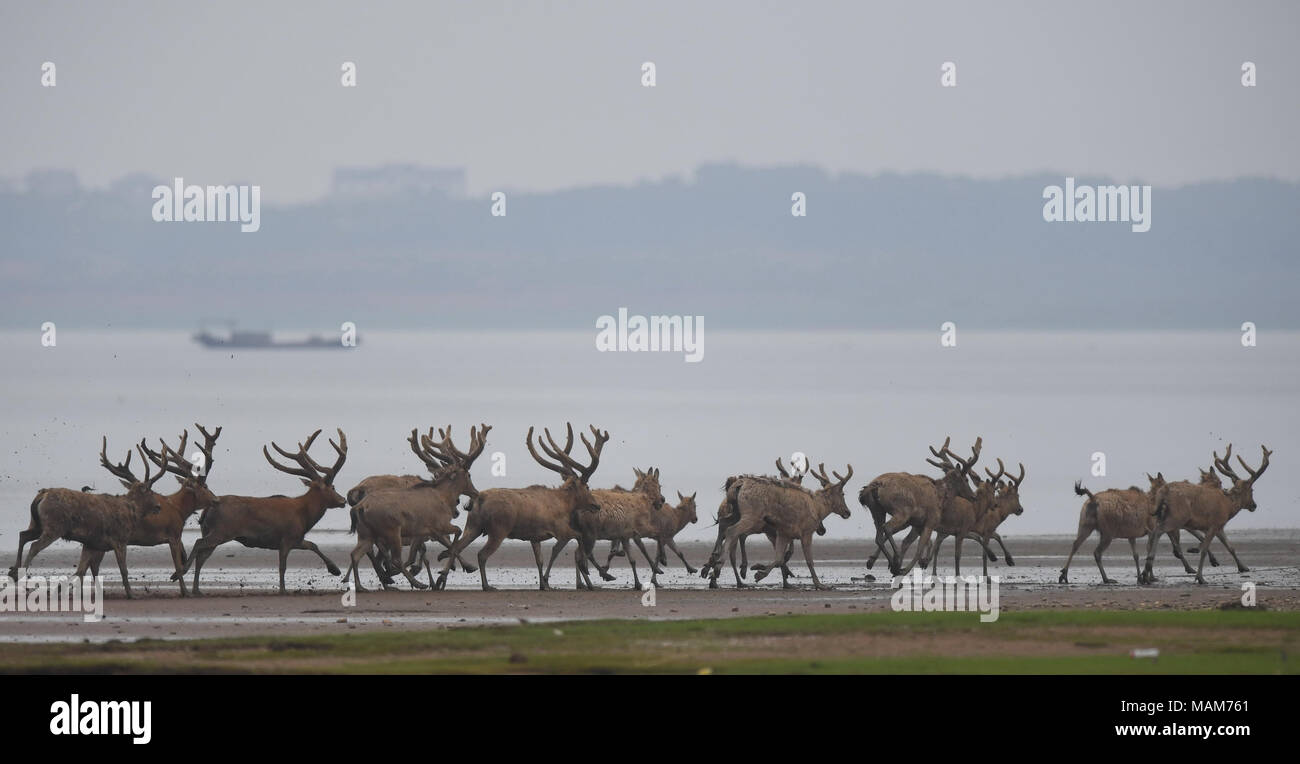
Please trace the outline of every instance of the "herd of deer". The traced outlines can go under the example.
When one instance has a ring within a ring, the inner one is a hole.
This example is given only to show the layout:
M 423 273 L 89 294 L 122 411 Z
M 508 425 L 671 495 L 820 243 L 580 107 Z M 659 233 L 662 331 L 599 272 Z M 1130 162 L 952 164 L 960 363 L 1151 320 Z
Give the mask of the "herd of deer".
M 96 575 L 105 552 L 114 551 L 128 598 L 127 547 L 169 544 L 182 597 L 188 594 L 183 575 L 194 568 L 193 592 L 199 595 L 201 567 L 219 545 L 234 540 L 248 547 L 279 551 L 279 588 L 283 594 L 288 553 L 296 548 L 314 552 L 334 576 L 341 570 L 306 536 L 328 509 L 350 506 L 351 529 L 358 537 L 343 578 L 363 590 L 357 565 L 366 556 L 386 590 L 400 573 L 414 588 L 444 589 L 449 571 L 458 563 L 466 573 L 479 572 L 483 590 L 489 590 L 487 560 L 507 538 L 531 543 L 541 589 L 548 589 L 551 566 L 573 540 L 576 587 L 591 590 L 590 566 L 608 581 L 614 556 L 627 556 L 636 589 L 643 587 L 631 549 L 634 544 L 648 565 L 654 586 L 671 549 L 691 574 L 696 572 L 673 541 L 677 533 L 697 519 L 694 493 L 669 506 L 660 490 L 659 469 L 636 470 L 633 488 L 592 489 L 589 484 L 609 435 L 593 426 L 579 438 L 587 454 L 586 464 L 573 454 L 574 432 L 570 423 L 562 446 L 545 429 L 539 438 L 530 427 L 525 442 L 535 462 L 561 476 L 561 485 L 476 490 L 469 470 L 485 447 L 489 424 L 470 428 L 468 452 L 454 446 L 450 427 L 411 432 L 406 441 L 431 475 L 378 475 L 365 478 L 342 497 L 333 484 L 347 457 L 347 436 L 327 440 L 337 456 L 329 468 L 309 455 L 320 429 L 291 452 L 271 442 L 282 463 L 263 446 L 263 455 L 276 470 L 299 477 L 306 489 L 300 497 L 213 495 L 207 484 L 220 427 L 211 432 L 196 424 L 204 443 L 187 459 L 188 430 L 174 450 L 162 439 L 156 452 L 143 440 L 135 447 L 145 472 L 142 480 L 131 470 L 132 451 L 117 465 L 108 459 L 106 436 L 101 442 L 100 463 L 128 489 L 123 496 L 60 488 L 40 490 L 32 502 L 30 526 L 20 533 L 13 578 L 43 549 L 60 538 L 83 545 L 75 576 Z M 1010 566 L 1015 564 L 997 529 L 1009 516 L 1024 513 L 1018 492 L 1026 474 L 1022 463 L 1014 477 L 1001 461 L 982 478 L 974 468 L 981 455 L 982 439 L 977 439 L 967 459 L 951 451 L 949 438 L 925 460 L 941 472 L 940 477 L 898 472 L 880 475 L 862 487 L 857 500 L 872 514 L 876 548 L 865 564 L 869 570 L 882 554 L 896 576 L 937 563 L 939 546 L 948 535 L 955 538 L 955 571 L 959 575 L 963 541 L 978 541 L 985 576 L 995 540 Z M 1080 514 L 1079 533 L 1059 578 L 1066 584 L 1070 559 L 1094 530 L 1102 534 L 1095 555 L 1104 583 L 1114 583 L 1102 569 L 1101 554 L 1115 537 L 1129 539 L 1141 584 L 1154 581 L 1152 565 L 1157 537 L 1168 534 L 1175 554 L 1200 583 L 1210 543 L 1217 538 L 1246 572 L 1224 533 L 1224 525 L 1243 508 L 1254 511 L 1253 484 L 1269 465 L 1268 448 L 1257 471 L 1238 458 L 1249 477 L 1243 480 L 1231 469 L 1231 446 L 1195 484 L 1150 476 L 1150 489 L 1109 490 L 1094 494 L 1076 482 L 1075 493 L 1088 497 Z M 827 474 L 824 465 L 791 474 L 778 457 L 776 476 L 741 475 L 728 478 L 717 518 L 717 540 L 700 573 L 716 589 L 725 554 L 739 588 L 750 569 L 744 544 L 748 536 L 763 533 L 772 545 L 773 561 L 752 566 L 756 582 L 778 568 L 788 588 L 794 540 L 799 540 L 814 586 L 826 589 L 813 568 L 812 543 L 830 514 L 850 517 L 843 493 L 854 469 Z M 1194 572 L 1179 545 L 1179 531 L 1188 530 L 1200 543 L 1200 564 Z M 188 518 L 198 511 L 201 535 L 186 556 L 180 535 Z M 180 487 L 170 496 L 154 492 L 156 482 L 170 472 Z M 426 548 L 433 540 L 443 547 L 436 579 Z M 462 558 L 467 546 L 486 535 L 474 565 Z M 462 495 L 470 499 L 463 531 L 454 524 Z M 611 542 L 604 566 L 595 558 L 595 542 Z M 1146 566 L 1139 566 L 1136 540 L 1148 537 Z M 821 485 L 815 492 L 801 485 L 808 474 Z M 544 564 L 541 543 L 555 541 Z M 909 547 L 919 540 L 910 562 L 902 564 Z M 658 542 L 653 556 L 644 545 L 646 539 Z M 907 528 L 901 548 L 893 538 Z M 1217 473 L 1233 481 L 1225 490 Z M 415 578 L 423 568 L 428 584 Z

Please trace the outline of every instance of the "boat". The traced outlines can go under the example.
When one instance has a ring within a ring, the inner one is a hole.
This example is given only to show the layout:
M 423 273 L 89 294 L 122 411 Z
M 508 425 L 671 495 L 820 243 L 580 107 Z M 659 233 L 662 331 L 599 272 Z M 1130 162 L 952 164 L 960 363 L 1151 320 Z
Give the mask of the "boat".
M 313 334 L 302 340 L 276 340 L 271 331 L 238 330 L 231 323 L 225 334 L 212 332 L 203 327 L 192 336 L 194 340 L 206 348 L 221 349 L 330 349 L 351 347 L 342 343 L 339 338 L 327 338 L 317 334 Z M 357 337 L 354 344 L 360 344 Z

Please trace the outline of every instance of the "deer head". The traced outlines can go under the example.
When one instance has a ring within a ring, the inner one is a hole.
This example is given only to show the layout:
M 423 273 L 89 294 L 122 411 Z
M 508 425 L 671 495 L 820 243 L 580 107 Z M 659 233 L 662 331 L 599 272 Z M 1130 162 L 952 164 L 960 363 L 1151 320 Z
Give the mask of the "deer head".
M 679 518 L 690 523 L 696 523 L 698 519 L 696 511 L 696 502 L 695 504 L 696 493 L 691 494 L 689 497 L 684 495 L 678 490 L 679 503 L 676 508 Z
M 322 430 L 317 429 L 304 443 L 299 442 L 297 452 L 288 452 L 272 441 L 271 445 L 282 457 L 294 461 L 298 466 L 292 467 L 276 462 L 264 445 L 263 449 L 264 457 L 276 470 L 300 477 L 309 490 L 318 494 L 322 497 L 325 507 L 330 508 L 344 507 L 347 501 L 333 487 L 334 480 L 346 460 L 347 450 L 346 436 L 341 429 L 337 429 L 340 441 L 328 440 L 338 456 L 334 465 L 328 468 L 323 467 L 314 461 L 308 454 L 309 449 Z
M 633 487 L 632 491 L 642 493 L 650 497 L 653 503 L 653 509 L 657 510 L 663 507 L 667 501 L 661 492 L 659 469 L 651 467 L 644 471 L 634 468 L 637 479 Z
M 982 447 L 982 437 L 978 437 L 972 449 L 972 456 L 964 461 L 949 449 L 951 437 L 949 435 L 940 449 L 936 450 L 933 446 L 929 447 L 935 459 L 927 458 L 927 462 L 943 471 L 945 486 L 951 496 L 959 496 L 973 502 L 978 499 L 967 480 L 971 470 L 979 458 Z
M 145 476 L 143 480 L 136 477 L 129 469 L 133 451 L 129 450 L 125 461 L 114 465 L 106 456 L 106 436 L 103 436 L 100 457 L 101 465 L 120 480 L 127 489 L 126 497 L 138 515 L 144 516 L 158 513 L 162 509 L 158 497 L 153 491 L 154 484 L 166 473 L 161 470 L 151 476 L 148 459 L 141 454 L 145 469 Z
M 850 517 L 850 513 L 844 498 L 843 488 L 854 473 L 851 464 L 847 466 L 845 476 L 840 476 L 838 472 L 833 472 L 834 480 L 827 476 L 823 463 L 819 464 L 817 469 L 808 471 L 823 486 L 816 494 L 827 501 L 830 511 L 846 519 Z
M 598 511 L 601 507 L 589 489 L 588 482 L 599 463 L 600 454 L 609 438 L 608 434 L 590 425 L 596 444 L 588 440 L 585 434 L 580 436 L 591 460 L 585 467 L 570 455 L 574 444 L 572 424 L 567 423 L 566 445 L 562 448 L 554 441 L 547 428 L 543 430 L 545 441 L 538 437 L 538 444 L 551 461 L 539 455 L 533 444 L 534 427 L 530 427 L 526 437 L 526 444 L 531 455 L 542 466 L 561 475 L 564 479 L 561 489 L 571 493 L 575 507 L 589 511 Z
M 1236 457 L 1244 470 L 1249 474 L 1249 478 L 1243 480 L 1234 472 L 1229 463 L 1232 445 L 1228 444 L 1224 459 L 1220 459 L 1215 451 L 1214 456 L 1215 467 L 1226 477 L 1233 481 L 1233 487 L 1225 492 L 1234 502 L 1237 506 L 1253 512 L 1258 508 L 1253 497 L 1253 485 L 1258 478 L 1267 469 L 1272 451 L 1261 445 L 1262 460 L 1258 469 L 1252 470 L 1240 456 Z
M 178 449 L 172 449 L 160 438 L 161 452 L 154 452 L 148 448 L 146 440 L 142 438 L 139 449 L 158 469 L 173 474 L 182 488 L 190 494 L 196 508 L 207 508 L 216 502 L 216 497 L 206 485 L 208 470 L 211 464 L 211 455 L 216 439 L 220 434 L 221 428 L 217 428 L 215 433 L 209 433 L 200 426 L 200 430 L 205 439 L 205 444 L 200 447 L 204 460 L 202 467 L 191 462 L 184 457 L 188 439 L 188 431 L 183 431 L 180 437 Z
M 426 465 L 433 477 L 424 483 L 429 486 L 448 485 L 456 491 L 457 496 L 464 495 L 474 499 L 479 494 L 471 479 L 470 469 L 485 447 L 487 433 L 492 429 L 490 425 L 482 424 L 478 427 L 471 427 L 469 452 L 463 452 L 455 447 L 451 435 L 451 426 L 438 430 L 438 441 L 433 439 L 434 428 L 430 426 L 428 434 L 417 437 L 417 430 L 413 429 L 408 441 L 413 452 Z
M 999 475 L 1005 475 L 1006 483 L 998 483 L 998 489 L 994 502 L 994 506 L 1004 518 L 1013 514 L 1018 515 L 1023 514 L 1024 509 L 1021 504 L 1018 490 L 1025 477 L 1025 468 L 1023 463 L 1019 463 L 1019 477 L 1013 477 L 1008 473 L 1006 473 L 1001 459 L 998 459 L 999 469 Z M 986 467 L 986 472 L 992 473 Z

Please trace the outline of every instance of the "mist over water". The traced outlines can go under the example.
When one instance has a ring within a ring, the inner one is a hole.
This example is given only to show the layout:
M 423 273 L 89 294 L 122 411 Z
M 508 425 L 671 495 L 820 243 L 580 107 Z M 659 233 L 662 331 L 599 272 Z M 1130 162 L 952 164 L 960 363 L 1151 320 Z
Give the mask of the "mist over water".
M 851 462 L 850 520 L 828 519 L 830 537 L 863 538 L 870 524 L 855 495 L 877 473 L 899 470 L 930 473 L 927 446 L 952 435 L 954 450 L 965 454 L 977 435 L 985 437 L 981 466 L 1025 462 L 1024 515 L 1007 520 L 1004 534 L 1072 533 L 1081 503 L 1070 488 L 1077 478 L 1094 489 L 1146 484 L 1143 472 L 1162 470 L 1168 479 L 1193 479 L 1228 442 L 1255 467 L 1261 441 L 1275 450 L 1271 468 L 1256 487 L 1257 513 L 1241 512 L 1228 528 L 1300 527 L 1300 496 L 1289 464 L 1300 449 L 1300 334 L 1263 333 L 1256 348 L 1243 348 L 1235 333 L 979 333 L 961 330 L 957 348 L 940 348 L 939 333 L 708 332 L 703 362 L 685 364 L 681 353 L 599 353 L 591 332 L 364 332 L 361 345 L 355 349 L 315 351 L 226 351 L 200 348 L 184 332 L 59 331 L 57 348 L 42 348 L 38 330 L 0 332 L 4 398 L 0 428 L 0 552 L 27 523 L 29 503 L 38 487 L 89 485 L 116 493 L 119 484 L 97 464 L 100 436 L 109 436 L 109 456 L 117 460 L 142 437 L 176 439 L 183 427 L 223 425 L 210 481 L 215 492 L 251 495 L 300 492 L 297 479 L 270 468 L 260 451 L 272 439 L 288 449 L 317 428 L 346 430 L 351 452 L 337 483 L 343 490 L 370 474 L 424 470 L 404 442 L 412 427 L 453 424 L 458 446 L 467 447 L 470 424 L 493 424 L 486 450 L 473 469 L 478 488 L 555 482 L 556 476 L 533 462 L 522 442 L 529 425 L 548 426 L 558 439 L 567 420 L 583 431 L 590 422 L 610 432 L 594 486 L 631 485 L 634 467 L 661 467 L 665 496 L 698 491 L 700 523 L 683 531 L 683 539 L 708 539 L 725 477 L 742 472 L 771 473 L 774 459 L 798 450 L 840 472 Z M 319 529 L 346 529 L 347 511 L 329 510 Z M 1106 452 L 1108 477 L 1089 475 L 1094 451 Z M 507 476 L 491 475 L 492 452 L 505 453 Z M 316 445 L 318 462 L 333 456 L 323 437 Z

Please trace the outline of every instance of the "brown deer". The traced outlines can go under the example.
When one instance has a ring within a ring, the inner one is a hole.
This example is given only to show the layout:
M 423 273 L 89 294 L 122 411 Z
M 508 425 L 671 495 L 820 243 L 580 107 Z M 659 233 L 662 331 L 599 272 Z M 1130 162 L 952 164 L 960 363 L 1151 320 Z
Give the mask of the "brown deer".
M 1014 566 L 1015 562 L 996 530 L 1009 516 L 1023 514 L 1018 490 L 1025 477 L 1024 463 L 1019 464 L 1019 477 L 1013 477 L 1005 471 L 1003 463 L 999 458 L 999 473 L 997 477 L 986 467 L 985 471 L 993 480 L 983 482 L 983 486 L 993 489 L 982 499 L 990 503 L 987 510 L 978 518 L 966 538 L 979 542 L 983 548 L 982 561 L 982 575 L 988 576 L 987 562 L 997 561 L 997 556 L 991 550 L 990 541 L 996 541 L 1001 548 L 1009 566 Z M 946 534 L 940 533 L 935 544 L 935 559 Z M 1003 483 L 998 479 L 1004 475 L 1007 482 Z
M 720 574 L 722 555 L 726 541 L 726 532 L 740 517 L 734 513 L 736 495 L 745 479 L 756 477 L 761 480 L 778 479 L 765 476 L 741 475 L 728 477 L 724 484 L 724 498 L 719 507 L 715 522 L 718 528 L 715 544 L 708 559 L 700 570 L 700 577 L 710 579 L 709 588 L 718 588 L 717 580 Z M 796 471 L 792 476 L 779 457 L 774 461 L 781 480 L 796 487 L 801 486 L 804 473 Z M 742 579 L 747 577 L 749 568 L 746 545 L 748 534 L 739 536 L 739 547 L 741 555 L 739 574 Z M 787 562 L 793 553 L 793 540 L 784 551 L 784 558 Z M 787 565 L 782 565 L 783 581 L 793 575 Z M 765 532 L 772 544 L 776 543 L 775 533 Z M 737 568 L 733 548 L 730 560 L 732 567 Z M 819 526 L 817 533 L 824 536 L 824 526 Z
M 645 547 L 642 539 L 655 531 L 654 516 L 661 512 L 665 501 L 661 491 L 658 469 L 652 467 L 647 472 L 634 468 L 637 478 L 631 491 L 617 486 L 613 489 L 596 489 L 591 492 L 601 508 L 598 512 L 574 514 L 572 520 L 579 533 L 579 552 L 596 567 L 603 580 L 609 581 L 615 578 L 594 558 L 594 545 L 597 540 L 610 540 L 612 545 L 620 542 L 625 550 L 633 542 L 645 558 L 652 572 L 652 584 L 657 583 L 657 575 L 662 572 Z M 632 571 L 634 589 L 642 589 L 635 561 L 629 553 L 628 561 Z
M 335 463 L 327 468 L 315 463 L 308 452 L 321 430 L 316 431 L 292 454 L 272 442 L 271 446 L 283 457 L 297 463 L 296 468 L 277 463 L 264 445 L 263 455 L 275 470 L 299 477 L 307 490 L 300 496 L 253 497 L 224 495 L 200 518 L 201 536 L 195 543 L 183 569 L 172 575 L 173 580 L 179 580 L 190 567 L 194 567 L 193 594 L 200 594 L 199 578 L 203 564 L 219 545 L 234 540 L 249 548 L 277 550 L 279 554 L 279 592 L 285 594 L 285 573 L 289 551 L 296 549 L 308 550 L 320 557 L 332 575 L 341 575 L 338 567 L 305 537 L 328 509 L 346 506 L 346 501 L 332 485 L 347 458 L 347 442 L 345 434 L 338 429 L 339 441 L 329 440 L 337 456 Z
M 976 498 L 973 502 L 959 496 L 953 498 L 944 509 L 935 530 L 934 550 L 931 558 L 932 572 L 937 575 L 940 548 L 944 539 L 950 535 L 955 537 L 955 575 L 960 576 L 961 547 L 964 539 L 971 538 L 981 545 L 981 558 L 983 562 L 983 574 L 987 576 L 987 561 L 991 553 L 985 540 L 974 532 L 993 510 L 998 488 L 1005 473 L 1003 462 L 998 458 L 999 470 L 996 474 L 985 468 L 990 480 L 985 481 L 973 472 L 969 476 L 974 486 Z M 903 543 L 901 554 L 905 554 L 910 544 L 920 534 L 914 526 Z M 950 452 L 941 451 L 942 459 L 948 460 Z
M 740 518 L 727 529 L 728 552 L 734 551 L 740 535 L 771 531 L 776 537 L 774 547 L 775 559 L 767 565 L 758 564 L 753 567 L 756 582 L 761 581 L 771 570 L 785 568 L 786 552 L 795 539 L 799 540 L 814 585 L 818 590 L 831 588 L 821 583 L 815 571 L 812 554 L 812 539 L 826 517 L 832 513 L 848 519 L 849 513 L 842 491 L 854 472 L 850 464 L 844 477 L 833 471 L 834 480 L 827 476 L 823 464 L 810 472 L 821 484 L 821 489 L 813 492 L 783 480 L 746 478 L 736 493 L 732 513 Z M 738 572 L 732 565 L 737 587 L 744 587 Z M 783 575 L 782 588 L 789 588 L 788 579 Z
M 1108 577 L 1102 564 L 1102 555 L 1114 538 L 1128 539 L 1139 578 L 1141 571 L 1136 548 L 1136 539 L 1147 535 L 1154 525 L 1154 498 L 1157 492 L 1166 482 L 1162 472 L 1155 476 L 1147 475 L 1150 486 L 1146 493 L 1136 487 L 1125 489 L 1108 489 L 1095 494 L 1076 481 L 1074 490 L 1077 495 L 1087 497 L 1081 509 L 1076 539 L 1058 578 L 1059 583 L 1068 583 L 1068 570 L 1073 556 L 1086 539 L 1095 531 L 1100 533 L 1100 541 L 1093 555 L 1102 577 L 1103 583 L 1112 584 L 1119 582 Z M 1179 543 L 1176 536 L 1170 536 L 1177 555 Z
M 533 444 L 534 428 L 530 427 L 526 437 L 527 449 L 538 464 L 562 476 L 563 482 L 558 488 L 536 485 L 520 489 L 495 488 L 481 491 L 471 504 L 463 534 L 450 550 L 438 556 L 445 561 L 435 588 L 444 588 L 448 569 L 454 557 L 481 535 L 487 534 L 487 540 L 477 556 L 483 591 L 494 590 L 487 580 L 486 561 L 507 538 L 530 542 L 538 569 L 540 590 L 550 589 L 548 580 L 551 567 L 565 546 L 580 535 L 573 521 L 574 514 L 599 512 L 600 506 L 587 483 L 599 464 L 600 454 L 610 435 L 592 426 L 594 444 L 583 434 L 581 439 L 590 457 L 590 464 L 584 465 L 572 457 L 573 429 L 570 422 L 565 446 L 561 449 L 544 428 L 546 443 L 539 438 L 538 442 L 551 461 L 540 456 Z M 592 588 L 581 548 L 574 553 L 577 588 Z M 543 568 L 540 544 L 547 539 L 555 539 L 549 563 Z
M 1164 486 L 1154 495 L 1155 523 L 1149 534 L 1145 565 L 1139 575 L 1139 581 L 1146 584 L 1154 581 L 1152 570 L 1156 541 L 1160 534 L 1177 532 L 1182 529 L 1199 531 L 1205 534 L 1200 546 L 1199 562 L 1195 572 L 1197 584 L 1206 584 L 1202 573 L 1210 541 L 1217 537 L 1228 548 L 1241 573 L 1248 570 L 1239 560 L 1223 534 L 1224 526 L 1243 508 L 1252 512 L 1257 508 L 1253 495 L 1253 485 L 1268 467 L 1272 451 L 1261 444 L 1262 460 L 1258 469 L 1253 469 L 1238 455 L 1238 461 L 1249 475 L 1247 479 L 1240 478 L 1230 466 L 1231 448 L 1230 443 L 1223 459 L 1214 454 L 1214 465 L 1222 475 L 1232 481 L 1232 487 L 1225 491 L 1211 486 L 1183 483 Z
M 401 551 L 404 544 L 411 544 L 414 558 L 417 544 L 422 546 L 426 539 L 434 539 L 449 550 L 462 533 L 452 522 L 461 494 L 473 499 L 479 494 L 470 477 L 470 468 L 484 448 L 489 425 L 483 424 L 480 429 L 471 427 L 469 452 L 461 452 L 453 446 L 450 426 L 439 432 L 443 439 L 437 444 L 429 436 L 418 437 L 418 430 L 412 430 L 408 439 L 411 449 L 430 471 L 432 478 L 413 487 L 368 492 L 353 508 L 354 527 L 359 539 L 350 556 L 352 562 L 344 575 L 344 582 L 351 573 L 357 591 L 365 591 L 360 582 L 356 565 L 363 554 L 369 554 L 385 589 L 393 588 L 384 579 L 372 550 L 377 546 L 392 567 L 402 573 L 415 588 L 426 588 L 413 577 L 410 567 L 401 563 Z M 427 556 L 420 557 L 429 576 L 429 587 L 435 584 Z M 461 560 L 468 573 L 476 569 Z
M 172 473 L 180 485 L 179 490 L 170 495 L 159 495 L 160 512 L 146 517 L 135 526 L 129 544 L 135 546 L 169 545 L 175 570 L 182 570 L 186 559 L 182 538 L 184 526 L 189 517 L 199 510 L 205 511 L 217 500 L 206 484 L 213 462 L 213 447 L 223 428 L 219 427 L 212 433 L 195 423 L 205 442 L 198 447 L 203 462 L 197 465 L 185 458 L 189 431 L 181 433 L 178 449 L 171 449 L 160 439 L 162 451 L 157 453 L 149 449 L 143 438 L 138 448 L 159 470 Z M 90 549 L 84 545 L 75 575 L 82 577 L 88 567 L 94 576 L 98 576 L 100 564 L 105 552 Z M 187 596 L 187 589 L 184 579 L 179 579 L 181 597 Z
M 871 512 L 876 531 L 876 550 L 867 560 L 866 566 L 869 570 L 882 552 L 889 562 L 891 574 L 904 575 L 919 562 L 925 568 L 933 554 L 929 538 L 939 524 L 945 510 L 954 499 L 959 497 L 974 503 L 976 497 L 967 479 L 982 450 L 982 438 L 978 438 L 972 449 L 972 455 L 967 461 L 954 456 L 955 462 L 942 458 L 942 454 L 951 454 L 949 436 L 939 450 L 930 447 L 931 453 L 942 461 L 926 458 L 928 463 L 943 470 L 943 476 L 939 478 L 910 473 L 887 473 L 879 476 L 862 488 L 859 494 L 859 502 Z M 913 558 L 906 568 L 901 567 L 902 553 L 895 544 L 893 536 L 907 526 L 913 528 L 920 540 Z
M 657 546 L 655 558 L 660 567 L 667 564 L 666 550 L 671 550 L 678 556 L 689 574 L 697 573 L 697 569 L 690 565 L 675 543 L 674 538 L 686 525 L 698 522 L 695 500 L 696 494 L 685 496 L 679 491 L 679 504 L 674 507 L 666 504 L 657 512 L 652 514 L 653 526 L 652 533 L 644 538 L 654 540 Z M 606 571 L 614 555 L 622 553 L 616 551 L 613 543 L 606 564 Z M 652 584 L 657 585 L 657 579 L 652 576 Z
M 61 488 L 41 489 L 30 505 L 30 523 L 28 529 L 20 532 L 16 563 L 8 573 L 17 581 L 19 567 L 28 568 L 37 554 L 56 540 L 62 539 L 81 543 L 86 548 L 101 552 L 111 550 L 115 553 L 127 598 L 132 598 L 126 564 L 127 547 L 138 524 L 160 511 L 159 497 L 153 493 L 153 485 L 166 473 L 161 471 L 151 476 L 148 460 L 142 455 L 145 471 L 144 480 L 137 478 L 130 470 L 132 451 L 128 451 L 126 461 L 115 465 L 106 456 L 106 436 L 103 436 L 100 457 L 101 465 L 120 480 L 127 489 L 126 495 L 109 495 Z M 24 563 L 22 552 L 27 542 L 33 542 Z

